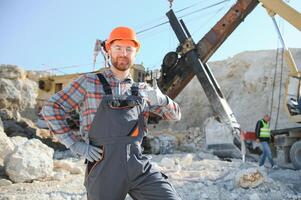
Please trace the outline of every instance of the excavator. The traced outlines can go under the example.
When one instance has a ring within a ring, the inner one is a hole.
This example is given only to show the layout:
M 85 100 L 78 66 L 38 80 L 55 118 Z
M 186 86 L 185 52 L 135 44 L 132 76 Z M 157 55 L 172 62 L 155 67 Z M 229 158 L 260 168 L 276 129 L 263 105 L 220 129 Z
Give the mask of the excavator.
M 286 47 L 274 17 L 277 14 L 301 31 L 301 14 L 281 0 L 238 0 L 228 11 L 211 29 L 201 40 L 195 43 L 190 34 L 183 20 L 179 21 L 171 8 L 166 14 L 170 24 L 179 41 L 179 46 L 173 51 L 166 54 L 161 65 L 161 76 L 158 82 L 160 89 L 170 97 L 174 99 L 196 75 L 211 105 L 214 112 L 214 119 L 205 124 L 206 144 L 207 148 L 212 150 L 214 154 L 223 157 L 236 157 L 241 155 L 244 161 L 246 152 L 245 141 L 245 137 L 242 133 L 240 126 L 224 96 L 207 62 L 208 60 L 220 46 L 258 4 L 260 4 L 267 10 L 273 21 L 282 43 L 284 49 L 286 61 L 289 68 L 290 72 L 286 89 L 286 108 L 290 119 L 301 124 L 300 73 L 288 48 Z M 279 130 L 273 130 L 275 146 L 281 151 L 284 162 L 293 164 L 296 169 L 301 169 L 301 127 L 299 128 L 291 128 Z M 153 117 L 155 122 L 156 117 Z

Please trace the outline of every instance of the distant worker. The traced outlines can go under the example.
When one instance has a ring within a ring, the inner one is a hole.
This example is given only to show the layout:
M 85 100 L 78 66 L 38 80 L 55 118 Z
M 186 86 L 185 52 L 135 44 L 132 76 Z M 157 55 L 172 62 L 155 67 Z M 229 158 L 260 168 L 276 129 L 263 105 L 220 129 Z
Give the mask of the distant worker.
M 135 83 L 131 77 L 130 70 L 140 46 L 134 31 L 127 27 L 116 27 L 111 33 L 105 44 L 105 48 L 110 57 L 111 67 L 103 72 L 95 74 L 91 73 L 85 74 L 76 79 L 67 87 L 60 91 L 50 98 L 43 108 L 42 113 L 50 128 L 54 133 L 58 140 L 73 152 L 86 158 L 87 164 L 85 179 L 85 185 L 89 200 L 123 200 L 128 193 L 133 199 L 142 200 L 176 200 L 181 199 L 167 179 L 166 175 L 153 168 L 148 157 L 142 155 L 141 142 L 147 131 L 146 124 L 150 112 L 157 114 L 165 120 L 180 120 L 181 116 L 180 109 L 177 103 L 164 94 L 157 88 L 153 88 L 145 83 Z M 67 125 L 66 114 L 77 108 L 79 110 L 80 118 L 80 131 L 81 139 L 77 138 Z
M 270 163 L 272 168 L 274 167 L 274 163 L 269 145 L 270 140 L 271 136 L 270 127 L 269 129 L 270 116 L 266 114 L 263 119 L 259 120 L 256 125 L 256 129 L 255 130 L 257 139 L 256 140 L 257 143 L 261 142 L 262 150 L 263 151 L 261 157 L 260 156 L 259 166 L 263 166 L 265 162 L 266 157 L 267 157 Z

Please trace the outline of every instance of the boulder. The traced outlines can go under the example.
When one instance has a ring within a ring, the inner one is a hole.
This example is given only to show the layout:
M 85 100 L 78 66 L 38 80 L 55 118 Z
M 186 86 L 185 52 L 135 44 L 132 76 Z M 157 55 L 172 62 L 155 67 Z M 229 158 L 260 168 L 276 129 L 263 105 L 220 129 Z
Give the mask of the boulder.
M 11 142 L 15 145 L 13 146 L 19 146 L 23 144 L 29 140 L 25 137 L 17 136 L 13 137 L 10 138 Z
M 16 147 L 15 151 L 9 156 L 7 156 L 4 162 L 5 168 L 6 173 L 12 181 L 17 183 L 22 182 L 28 182 L 37 179 L 41 179 L 52 176 L 53 170 L 53 157 L 54 149 L 50 148 L 37 139 L 31 139 L 20 145 Z
M 15 86 L 15 82 L 9 79 L 0 79 L 0 108 L 4 108 L 13 109 L 13 110 L 18 109 L 19 105 L 21 105 L 21 96 L 20 92 Z
M 10 141 L 10 139 L 5 133 L 3 130 L 1 118 L 0 121 L 0 159 L 4 160 L 6 156 L 13 152 L 14 148 L 14 144 Z
M 36 82 L 26 78 L 26 72 L 20 68 L 15 66 L 5 65 L 0 65 L 0 109 L 5 108 L 12 110 L 23 110 L 28 107 L 32 108 L 35 106 L 36 102 L 38 87 Z
M 7 186 L 12 184 L 12 182 L 10 180 L 6 179 L 0 178 L 0 187 L 3 186 Z
M 173 132 L 169 133 L 177 138 L 178 148 L 178 150 L 186 152 L 195 152 L 201 149 L 204 149 L 205 147 L 205 137 L 200 128 L 201 127 L 190 127 L 190 128 L 186 130 L 182 130 L 172 131 Z
M 79 174 L 83 173 L 83 171 L 80 167 L 76 166 L 75 165 L 75 164 L 69 161 L 65 160 L 54 160 L 54 168 L 57 169 L 62 169 L 67 171 L 71 173 L 69 174 Z
M 262 184 L 264 181 L 264 175 L 261 171 L 256 168 L 250 168 L 248 169 L 244 169 L 237 173 L 237 174 L 235 177 L 235 184 L 243 188 L 255 188 Z
M 144 138 L 143 145 L 144 149 L 144 153 L 157 154 L 165 154 L 174 153 L 175 150 L 177 145 L 177 141 L 175 136 L 164 134 L 165 135 L 152 136 L 148 136 Z
M 25 79 L 26 77 L 26 71 L 19 67 L 14 65 L 0 65 L 0 79 L 4 78 L 7 79 Z

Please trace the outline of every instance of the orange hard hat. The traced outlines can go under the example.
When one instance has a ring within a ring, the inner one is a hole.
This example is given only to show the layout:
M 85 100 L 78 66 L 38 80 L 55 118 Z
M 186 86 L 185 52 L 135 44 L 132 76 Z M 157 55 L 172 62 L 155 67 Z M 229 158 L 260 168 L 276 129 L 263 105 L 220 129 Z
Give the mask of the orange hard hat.
M 140 43 L 137 39 L 136 34 L 134 30 L 128 27 L 118 27 L 114 29 L 113 29 L 109 37 L 106 42 L 106 49 L 108 50 L 110 47 L 111 43 L 115 41 L 116 40 L 128 40 L 133 41 L 138 51 L 140 47 Z

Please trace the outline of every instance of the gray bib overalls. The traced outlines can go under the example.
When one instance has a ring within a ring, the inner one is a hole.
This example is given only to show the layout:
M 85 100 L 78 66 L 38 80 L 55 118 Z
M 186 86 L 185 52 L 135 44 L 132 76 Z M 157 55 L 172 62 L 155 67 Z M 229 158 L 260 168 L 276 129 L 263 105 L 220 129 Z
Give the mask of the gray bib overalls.
M 99 106 L 89 131 L 89 141 L 92 145 L 101 147 L 104 151 L 102 161 L 92 162 L 88 162 L 86 171 L 85 182 L 88 198 L 88 200 L 122 200 L 126 198 L 127 192 L 133 199 L 144 200 L 179 200 L 178 196 L 165 175 L 153 169 L 148 157 L 142 155 L 141 142 L 144 135 L 144 118 L 143 114 L 146 104 L 145 100 L 138 96 L 138 87 L 132 86 L 132 95 L 122 96 L 113 96 L 110 86 L 102 74 L 97 74 L 106 94 L 103 98 Z

